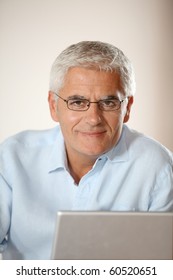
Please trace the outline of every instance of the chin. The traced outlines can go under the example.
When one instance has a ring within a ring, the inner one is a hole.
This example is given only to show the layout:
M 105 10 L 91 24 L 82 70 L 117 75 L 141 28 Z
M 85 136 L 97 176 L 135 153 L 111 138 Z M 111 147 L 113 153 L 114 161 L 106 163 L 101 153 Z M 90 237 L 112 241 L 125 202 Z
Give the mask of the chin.
M 96 150 L 97 149 L 92 150 L 94 149 L 88 150 L 90 149 L 86 150 L 82 153 L 89 157 L 92 157 L 97 159 L 97 158 L 107 152 L 109 149 L 102 149 Z

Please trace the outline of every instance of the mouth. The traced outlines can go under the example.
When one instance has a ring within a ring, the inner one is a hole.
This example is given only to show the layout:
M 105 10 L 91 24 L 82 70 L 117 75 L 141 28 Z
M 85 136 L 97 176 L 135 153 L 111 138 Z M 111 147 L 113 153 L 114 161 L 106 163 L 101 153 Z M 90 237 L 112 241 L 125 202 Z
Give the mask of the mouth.
M 107 131 L 88 131 L 84 132 L 79 132 L 84 136 L 95 137 L 99 137 L 104 135 L 106 132 Z

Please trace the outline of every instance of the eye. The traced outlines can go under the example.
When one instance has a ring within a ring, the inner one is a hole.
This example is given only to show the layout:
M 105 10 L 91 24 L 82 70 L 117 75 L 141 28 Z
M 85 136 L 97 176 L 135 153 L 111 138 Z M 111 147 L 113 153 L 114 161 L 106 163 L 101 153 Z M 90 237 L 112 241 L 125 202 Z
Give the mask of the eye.
M 117 104 L 120 102 L 118 100 L 114 99 L 115 100 L 111 99 L 113 100 L 109 99 L 111 100 L 102 100 L 101 102 L 102 106 L 107 107 L 112 107 L 110 108 L 117 106 Z
M 74 99 L 72 100 L 68 100 L 68 106 L 73 107 L 77 107 L 82 108 L 86 106 L 88 102 L 87 100 L 78 99 Z

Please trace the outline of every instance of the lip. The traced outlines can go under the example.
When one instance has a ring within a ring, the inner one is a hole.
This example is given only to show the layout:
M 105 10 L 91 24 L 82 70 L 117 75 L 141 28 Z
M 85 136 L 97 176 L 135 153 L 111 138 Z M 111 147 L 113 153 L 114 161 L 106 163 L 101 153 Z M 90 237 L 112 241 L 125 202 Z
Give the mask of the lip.
M 80 132 L 82 135 L 87 136 L 93 137 L 97 137 L 101 136 L 107 132 L 105 131 L 90 131 L 88 132 Z

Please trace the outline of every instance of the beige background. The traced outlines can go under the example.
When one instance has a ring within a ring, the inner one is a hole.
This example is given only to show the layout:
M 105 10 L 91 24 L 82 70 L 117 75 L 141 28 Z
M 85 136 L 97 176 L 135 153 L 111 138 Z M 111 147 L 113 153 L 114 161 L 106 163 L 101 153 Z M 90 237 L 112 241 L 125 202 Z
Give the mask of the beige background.
M 173 125 L 172 119 L 173 95 L 172 91 L 173 83 L 173 1 L 169 0 L 0 0 L 0 142 L 9 136 L 22 130 L 31 129 L 43 129 L 55 126 L 50 117 L 48 108 L 47 99 L 49 73 L 52 62 L 59 53 L 70 44 L 83 40 L 102 40 L 113 44 L 122 49 L 133 62 L 136 72 L 137 90 L 129 126 L 155 138 L 173 151 Z

